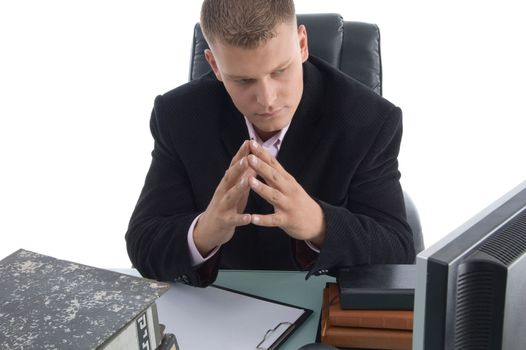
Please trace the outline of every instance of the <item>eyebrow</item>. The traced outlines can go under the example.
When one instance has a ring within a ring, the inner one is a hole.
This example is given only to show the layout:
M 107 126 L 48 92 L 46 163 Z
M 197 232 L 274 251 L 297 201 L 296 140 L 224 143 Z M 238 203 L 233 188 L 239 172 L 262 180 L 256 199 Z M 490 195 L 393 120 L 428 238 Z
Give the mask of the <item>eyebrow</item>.
M 279 65 L 270 72 L 273 72 L 278 71 L 286 68 L 291 64 L 293 59 L 291 58 L 285 62 Z M 230 79 L 234 80 L 241 79 L 253 79 L 250 77 L 246 76 L 234 75 L 226 73 L 224 75 Z

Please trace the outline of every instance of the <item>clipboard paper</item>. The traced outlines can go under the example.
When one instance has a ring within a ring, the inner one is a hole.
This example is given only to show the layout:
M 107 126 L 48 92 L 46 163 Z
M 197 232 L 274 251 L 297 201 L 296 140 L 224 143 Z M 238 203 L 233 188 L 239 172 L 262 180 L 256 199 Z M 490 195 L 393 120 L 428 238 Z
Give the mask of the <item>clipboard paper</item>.
M 219 349 L 244 350 L 248 349 L 263 350 L 275 350 L 312 314 L 311 310 L 248 294 L 223 287 L 213 286 L 202 288 L 193 287 L 178 283 L 174 284 L 157 302 L 160 323 L 166 324 L 167 330 L 176 335 L 180 347 L 186 350 Z

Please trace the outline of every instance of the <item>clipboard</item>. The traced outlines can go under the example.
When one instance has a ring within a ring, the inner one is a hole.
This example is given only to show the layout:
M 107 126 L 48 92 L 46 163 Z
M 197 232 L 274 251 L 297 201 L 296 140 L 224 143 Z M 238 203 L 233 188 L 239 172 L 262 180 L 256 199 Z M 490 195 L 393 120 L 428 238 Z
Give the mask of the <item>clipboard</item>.
M 218 349 L 244 350 L 248 349 L 263 350 L 271 350 L 278 349 L 293 332 L 300 327 L 313 312 L 312 310 L 257 296 L 227 288 L 216 286 L 210 286 L 206 288 L 199 288 L 177 283 L 172 283 L 171 288 L 156 301 L 160 323 L 165 324 L 167 331 L 176 334 L 180 348 L 185 350 Z

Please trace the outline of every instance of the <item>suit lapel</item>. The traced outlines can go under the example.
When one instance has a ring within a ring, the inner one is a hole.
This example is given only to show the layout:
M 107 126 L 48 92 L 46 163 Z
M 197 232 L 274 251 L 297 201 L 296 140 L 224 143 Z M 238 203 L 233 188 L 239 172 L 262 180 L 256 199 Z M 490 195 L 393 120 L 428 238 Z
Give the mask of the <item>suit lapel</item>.
M 322 132 L 318 125 L 321 116 L 320 101 L 322 101 L 322 81 L 319 72 L 308 60 L 304 65 L 304 89 L 300 103 L 289 128 L 282 143 L 277 159 L 284 168 L 299 181 L 303 176 L 303 169 L 306 164 L 310 163 L 316 148 L 321 140 Z
M 221 138 L 229 159 L 232 159 L 239 149 L 244 140 L 249 139 L 248 131 L 242 114 L 237 109 L 226 92 L 225 90 L 225 94 L 228 101 L 225 105 L 222 115 L 224 119 L 223 127 L 221 131 Z

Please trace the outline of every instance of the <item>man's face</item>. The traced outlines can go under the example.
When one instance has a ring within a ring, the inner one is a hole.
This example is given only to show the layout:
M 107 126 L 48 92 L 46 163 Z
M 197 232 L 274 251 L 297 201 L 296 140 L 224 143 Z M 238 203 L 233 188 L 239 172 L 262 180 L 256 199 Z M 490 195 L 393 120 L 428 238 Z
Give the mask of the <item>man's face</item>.
M 304 25 L 296 28 L 294 23 L 283 23 L 276 27 L 277 36 L 269 40 L 264 44 L 254 49 L 245 49 L 224 44 L 217 42 L 204 53 L 217 78 L 222 82 L 237 108 L 253 124 L 256 131 L 263 140 L 267 139 L 290 123 L 299 104 L 303 91 L 303 76 L 302 63 L 308 58 L 307 37 Z

